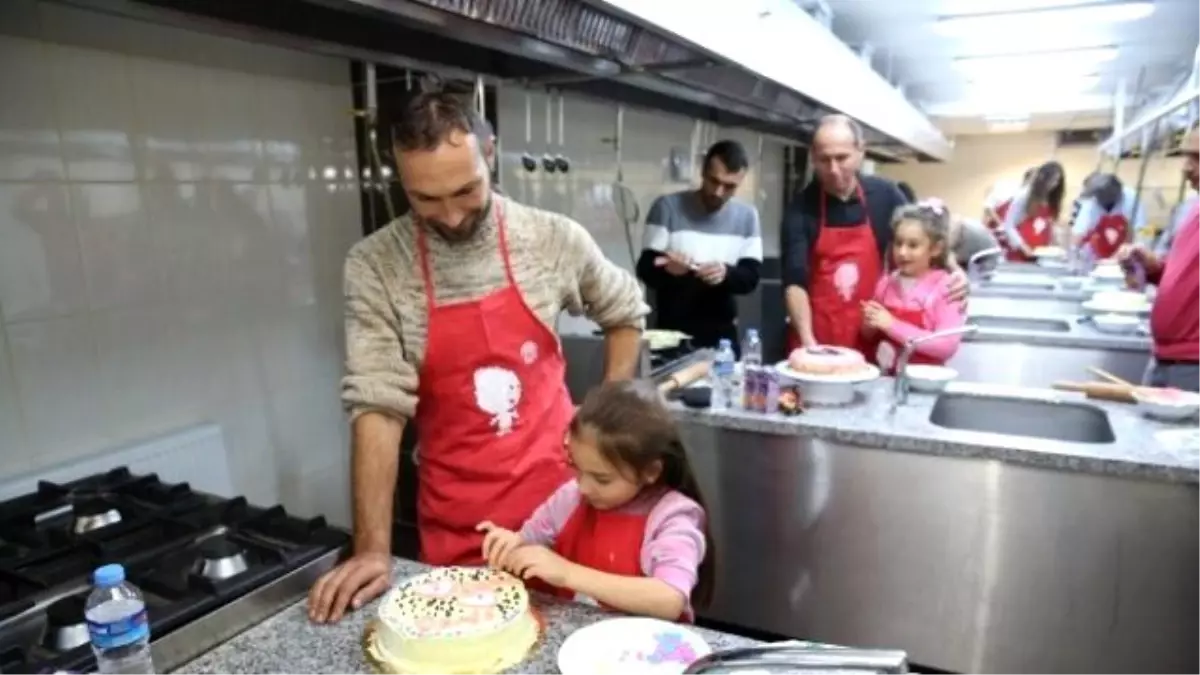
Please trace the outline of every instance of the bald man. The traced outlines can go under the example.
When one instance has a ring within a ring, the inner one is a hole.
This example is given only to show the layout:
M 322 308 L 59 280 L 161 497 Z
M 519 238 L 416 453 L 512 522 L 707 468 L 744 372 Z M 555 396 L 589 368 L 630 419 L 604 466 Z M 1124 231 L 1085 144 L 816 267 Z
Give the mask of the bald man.
M 1116 256 L 1128 270 L 1131 258 L 1140 261 L 1147 281 L 1158 286 L 1150 316 L 1150 325 L 1153 341 L 1153 353 L 1142 383 L 1149 386 L 1177 388 L 1195 392 L 1200 390 L 1200 207 L 1193 201 L 1177 222 L 1166 255 L 1160 255 L 1138 244 L 1122 246 Z M 1184 176 L 1193 186 L 1200 182 L 1200 131 L 1194 128 L 1182 140 L 1180 149 L 1185 158 Z
M 865 155 L 864 133 L 856 121 L 838 114 L 823 118 L 815 133 L 810 154 L 815 177 L 787 208 L 781 228 L 783 279 L 789 323 L 788 352 L 800 346 L 831 345 L 862 349 L 862 306 L 872 295 L 879 279 L 889 266 L 893 212 L 908 201 L 894 182 L 883 178 L 861 175 L 860 168 Z M 968 283 L 955 263 L 956 272 L 947 291 L 956 301 L 965 297 Z

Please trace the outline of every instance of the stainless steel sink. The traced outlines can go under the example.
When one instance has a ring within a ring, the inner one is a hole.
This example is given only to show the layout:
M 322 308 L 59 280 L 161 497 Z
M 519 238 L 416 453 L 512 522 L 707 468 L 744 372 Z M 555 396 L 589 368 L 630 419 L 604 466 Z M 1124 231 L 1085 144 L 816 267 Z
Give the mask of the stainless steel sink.
M 983 282 L 982 287 L 998 291 L 1013 290 L 1021 291 L 1038 290 L 1049 292 L 1056 290 L 1057 284 L 1053 277 L 1038 274 L 1007 273 L 997 273 L 990 280 Z
M 1064 319 L 993 316 L 985 315 L 973 315 L 969 317 L 969 322 L 976 325 L 981 329 L 992 328 L 996 329 L 1040 332 L 1065 333 L 1071 331 L 1071 324 Z
M 930 416 L 931 423 L 944 428 L 993 433 L 1070 442 L 1102 444 L 1115 442 L 1114 431 L 1104 410 L 1087 404 L 1051 402 L 1026 399 L 949 393 L 940 395 L 937 399 Z

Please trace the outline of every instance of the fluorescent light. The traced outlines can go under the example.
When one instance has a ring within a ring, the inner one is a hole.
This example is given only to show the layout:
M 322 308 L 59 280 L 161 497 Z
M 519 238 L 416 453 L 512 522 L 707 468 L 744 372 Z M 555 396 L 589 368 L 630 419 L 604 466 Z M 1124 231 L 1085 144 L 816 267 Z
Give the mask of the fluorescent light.
M 1076 94 L 1065 92 L 1057 95 L 1045 94 L 1026 96 L 1002 96 L 994 94 L 943 102 L 926 104 L 923 108 L 929 116 L 942 118 L 979 117 L 984 115 L 1001 116 L 1016 116 L 1051 113 L 1084 112 L 1110 112 L 1113 104 L 1112 96 L 1108 94 Z
M 1098 65 L 1115 59 L 1120 51 L 1114 46 L 1103 47 L 1083 49 L 974 57 L 963 57 L 955 60 L 955 66 L 963 71 L 1008 77 L 1016 77 L 1023 73 L 1035 73 L 1045 76 L 1053 76 L 1071 73 L 1087 75 L 1093 73 Z
M 975 34 L 1019 33 L 1033 28 L 1042 29 L 1053 27 L 1064 30 L 1077 30 L 1083 23 L 1092 25 L 1131 22 L 1146 18 L 1154 12 L 1154 4 L 1150 2 L 1119 2 L 1121 3 L 1091 4 L 1007 12 L 979 13 L 940 17 L 934 28 L 943 35 L 956 36 Z
M 1101 82 L 1100 75 L 1087 75 L 1076 77 L 1062 77 L 1050 82 L 1035 79 L 1019 84 L 1024 97 L 1046 95 L 1061 95 L 1065 93 L 1084 93 L 1096 88 Z M 976 76 L 969 81 L 966 89 L 972 99 L 977 95 L 985 95 L 990 92 L 1002 92 L 1001 96 L 1009 96 L 1013 88 L 1013 78 L 1011 74 L 995 77 L 990 76 Z

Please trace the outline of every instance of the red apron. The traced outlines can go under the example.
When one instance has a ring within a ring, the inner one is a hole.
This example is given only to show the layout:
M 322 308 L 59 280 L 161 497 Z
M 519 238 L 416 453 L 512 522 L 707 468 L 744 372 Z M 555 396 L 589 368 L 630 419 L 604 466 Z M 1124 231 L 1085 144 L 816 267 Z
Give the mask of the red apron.
M 504 215 L 499 199 L 494 202 L 507 286 L 476 301 L 437 305 L 424 230 L 418 229 L 418 248 L 429 314 L 426 355 L 421 368 L 416 415 L 419 459 L 418 523 L 421 561 L 435 565 L 483 565 L 482 535 L 474 529 L 484 519 L 514 531 L 571 475 L 562 441 L 574 409 L 565 385 L 565 363 L 556 337 L 523 301 L 511 270 Z
M 870 219 L 868 207 L 861 185 L 856 189 L 864 212 L 864 221 L 855 225 L 831 228 L 826 226 L 826 195 L 821 195 L 817 243 L 811 257 L 808 293 L 814 336 L 818 344 L 862 349 L 862 303 L 871 298 L 882 271 L 882 262 Z M 788 353 L 800 346 L 799 337 L 794 327 L 788 326 Z
M 580 565 L 603 572 L 623 576 L 644 576 L 641 563 L 641 555 L 649 513 L 638 514 L 594 509 L 581 498 L 580 503 L 575 507 L 555 541 L 554 551 L 564 558 Z M 557 596 L 576 600 L 576 593 L 570 589 L 548 587 Z
M 1004 231 L 1003 224 L 1012 203 L 1011 199 L 1001 202 L 994 210 L 995 216 L 987 222 L 987 227 L 991 231 L 996 239 L 998 246 L 1003 250 L 1006 255 L 1012 250 L 1006 232 Z
M 1033 216 L 1026 218 L 1017 225 L 1017 232 L 1024 244 L 1032 249 L 1048 246 L 1053 242 L 1053 234 L 1051 226 L 1053 215 L 1048 205 L 1044 205 L 1039 207 Z M 1006 256 L 1009 261 L 1026 262 L 1033 261 L 1034 258 L 1024 255 L 1018 242 L 1010 242 L 1010 247 Z M 1040 232 L 1038 228 L 1040 222 L 1041 227 Z
M 1083 243 L 1090 246 L 1097 260 L 1107 259 L 1115 255 L 1120 246 L 1126 242 L 1129 226 L 1128 220 L 1121 214 L 1104 214 L 1086 237 Z
M 881 331 L 874 337 L 864 355 L 868 360 L 877 365 L 886 375 L 894 376 L 896 364 L 903 349 L 904 345 Z M 926 310 L 905 305 L 899 305 L 892 302 L 886 302 L 882 305 L 893 316 L 894 320 L 910 324 L 926 330 L 932 330 Z M 941 361 L 914 351 L 908 363 L 915 364 L 944 365 Z

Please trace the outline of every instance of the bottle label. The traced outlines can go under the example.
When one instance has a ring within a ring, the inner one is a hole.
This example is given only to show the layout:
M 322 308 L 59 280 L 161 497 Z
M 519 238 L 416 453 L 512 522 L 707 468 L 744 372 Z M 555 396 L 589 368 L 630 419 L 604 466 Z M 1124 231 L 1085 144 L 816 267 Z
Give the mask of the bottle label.
M 108 649 L 125 646 L 149 637 L 149 627 L 145 608 L 134 614 L 111 622 L 99 623 L 91 621 L 87 621 L 91 641 L 94 646 L 101 649 Z

